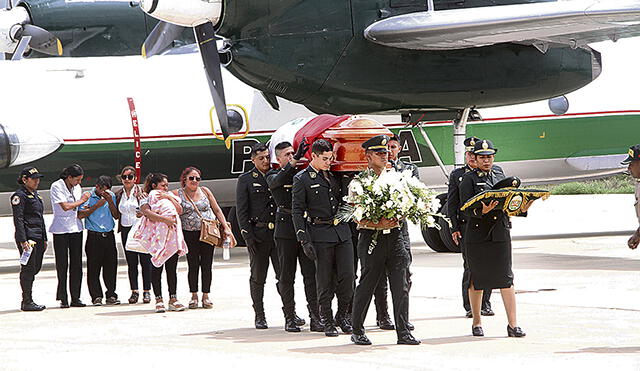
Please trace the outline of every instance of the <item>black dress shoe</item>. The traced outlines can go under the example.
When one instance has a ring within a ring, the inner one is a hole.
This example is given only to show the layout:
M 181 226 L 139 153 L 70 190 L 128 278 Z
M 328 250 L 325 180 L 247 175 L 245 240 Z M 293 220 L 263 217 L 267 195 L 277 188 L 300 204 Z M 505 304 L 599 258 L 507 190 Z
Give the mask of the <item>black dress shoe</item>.
M 373 344 L 371 342 L 366 335 L 362 334 L 361 335 L 353 334 L 351 336 L 351 341 L 357 345 L 369 345 Z
M 350 334 L 353 332 L 353 328 L 349 321 L 348 321 L 346 317 L 342 317 L 340 318 L 336 318 L 336 321 L 342 332 L 346 334 Z
M 379 319 L 376 322 L 376 324 L 380 329 L 385 330 L 395 330 L 395 327 L 389 316 L 386 316 Z
M 263 316 L 256 315 L 255 320 L 255 328 L 258 329 L 268 329 L 266 318 Z
M 508 325 L 507 327 L 508 337 L 525 337 L 526 335 L 521 328 L 517 326 L 513 328 L 512 328 Z
M 494 316 L 495 314 L 490 307 L 486 309 L 482 309 L 481 311 L 481 315 L 484 316 Z
M 408 345 L 418 345 L 422 342 L 421 341 L 417 339 L 411 334 L 407 334 L 400 336 L 397 341 L 397 344 Z
M 406 324 L 407 329 L 411 331 L 415 330 L 415 326 L 412 323 L 408 322 Z
M 472 325 L 472 332 L 473 336 L 477 336 L 480 337 L 484 336 L 484 333 L 482 327 L 478 326 L 473 327 Z
M 72 301 L 70 305 L 72 307 L 86 307 L 86 304 L 79 300 L 75 301 Z
M 60 308 L 61 308 L 65 309 L 70 307 L 69 303 L 66 301 L 61 301 L 60 304 Z
M 468 310 L 466 313 L 466 318 L 473 318 L 473 314 L 471 310 Z
M 290 319 L 286 319 L 285 326 L 285 331 L 288 332 L 301 332 L 301 330 L 299 326 L 296 323 L 294 318 L 288 318 Z
M 294 312 L 294 316 L 293 319 L 296 325 L 299 326 L 303 326 L 307 323 L 306 322 L 303 318 L 301 318 L 296 314 Z
M 339 336 L 338 332 L 334 324 L 332 323 L 328 324 L 325 324 L 324 326 L 324 330 L 325 336 L 330 337 L 335 337 Z
M 45 309 L 46 307 L 43 305 L 39 305 L 35 303 L 32 301 L 28 301 L 26 302 L 22 302 L 21 309 L 23 311 L 41 311 Z
M 324 332 L 324 328 L 319 320 L 314 320 L 313 317 L 310 321 L 310 331 L 313 332 Z

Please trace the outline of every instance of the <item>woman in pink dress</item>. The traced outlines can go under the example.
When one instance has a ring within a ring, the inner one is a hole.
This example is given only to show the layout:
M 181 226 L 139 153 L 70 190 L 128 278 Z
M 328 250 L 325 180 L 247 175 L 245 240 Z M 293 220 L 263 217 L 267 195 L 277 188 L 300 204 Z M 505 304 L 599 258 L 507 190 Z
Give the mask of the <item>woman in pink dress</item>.
M 182 232 L 179 215 L 183 212 L 179 199 L 168 191 L 168 180 L 165 174 L 154 173 L 147 176 L 144 187 L 144 191 L 148 196 L 140 202 L 140 209 L 143 215 L 138 229 L 133 236 L 151 255 L 152 266 L 152 284 L 156 300 L 156 312 L 161 313 L 165 311 L 162 294 L 161 279 L 163 268 L 166 268 L 170 297 L 168 307 L 169 311 L 182 311 L 187 308 L 179 302 L 176 295 L 177 287 L 177 269 L 178 257 L 186 254 L 188 250 Z

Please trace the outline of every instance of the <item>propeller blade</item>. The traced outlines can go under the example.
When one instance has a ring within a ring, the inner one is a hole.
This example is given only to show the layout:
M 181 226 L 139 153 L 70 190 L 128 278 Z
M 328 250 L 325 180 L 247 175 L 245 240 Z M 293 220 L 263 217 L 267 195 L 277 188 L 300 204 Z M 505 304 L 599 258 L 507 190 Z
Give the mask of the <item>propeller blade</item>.
M 40 27 L 28 24 L 22 25 L 22 31 L 15 35 L 20 38 L 26 36 L 30 36 L 31 40 L 29 44 L 30 48 L 42 53 L 55 56 L 61 56 L 63 52 L 62 44 L 59 39 L 50 32 Z
M 229 137 L 229 131 L 227 113 L 221 69 L 221 65 L 216 42 L 216 37 L 214 27 L 211 22 L 207 22 L 194 28 L 196 38 L 204 64 L 216 112 L 221 128 L 223 135 L 225 139 Z
M 185 29 L 185 27 L 172 24 L 166 22 L 160 21 L 154 28 L 148 36 L 143 44 L 141 53 L 144 58 L 148 58 L 159 54 L 166 50 L 172 44 L 174 40 L 178 39 L 181 34 Z

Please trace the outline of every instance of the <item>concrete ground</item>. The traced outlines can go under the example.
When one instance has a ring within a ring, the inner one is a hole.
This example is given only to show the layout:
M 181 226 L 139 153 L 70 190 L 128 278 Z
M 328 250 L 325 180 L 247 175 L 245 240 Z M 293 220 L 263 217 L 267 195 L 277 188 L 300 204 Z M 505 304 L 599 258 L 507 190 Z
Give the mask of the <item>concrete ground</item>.
M 283 320 L 272 271 L 265 290 L 265 303 L 269 330 L 255 330 L 248 286 L 248 260 L 245 248 L 234 249 L 231 261 L 224 261 L 216 254 L 212 292 L 214 309 L 200 309 L 177 313 L 154 314 L 152 304 L 145 304 L 59 309 L 55 300 L 56 279 L 51 248 L 47 253 L 44 270 L 36 277 L 34 299 L 50 308 L 40 313 L 26 313 L 18 311 L 20 292 L 16 268 L 18 255 L 12 242 L 11 218 L 0 218 L 0 291 L 4 300 L 0 301 L 0 370 L 69 369 L 153 369 L 160 370 L 225 368 L 246 369 L 325 369 L 329 368 L 458 370 L 481 369 L 499 370 L 584 369 L 640 370 L 640 252 L 626 248 L 627 231 L 637 226 L 632 207 L 632 195 L 588 197 L 576 196 L 554 197 L 533 207 L 529 218 L 514 220 L 513 266 L 516 282 L 519 323 L 528 337 L 517 339 L 506 337 L 506 318 L 498 290 L 494 291 L 492 301 L 496 317 L 483 317 L 484 339 L 470 336 L 471 320 L 465 318 L 460 296 L 461 258 L 459 254 L 438 254 L 427 248 L 416 233 L 412 234 L 414 255 L 410 319 L 416 327 L 414 335 L 423 341 L 420 346 L 395 345 L 395 332 L 375 329 L 375 310 L 371 308 L 365 325 L 373 346 L 354 346 L 347 335 L 331 338 L 304 329 L 302 333 L 292 334 L 283 331 Z M 180 260 L 178 296 L 185 305 L 189 298 L 186 276 L 186 261 Z M 117 292 L 124 303 L 129 295 L 126 265 L 120 265 Z M 296 283 L 297 312 L 306 318 L 301 278 Z M 84 280 L 82 299 L 90 301 Z

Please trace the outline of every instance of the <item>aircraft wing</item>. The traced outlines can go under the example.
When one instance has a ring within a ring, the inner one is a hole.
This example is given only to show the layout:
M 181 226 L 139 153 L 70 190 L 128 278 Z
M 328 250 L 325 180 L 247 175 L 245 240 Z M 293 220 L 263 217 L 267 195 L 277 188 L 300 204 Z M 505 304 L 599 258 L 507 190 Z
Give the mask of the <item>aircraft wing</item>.
M 479 47 L 501 43 L 517 43 L 534 45 L 544 52 L 549 45 L 560 44 L 576 48 L 595 42 L 636 36 L 640 35 L 640 0 L 561 0 L 554 2 L 495 6 L 410 13 L 391 17 L 372 24 L 365 31 L 365 37 L 372 42 L 396 48 L 424 50 L 446 50 Z

